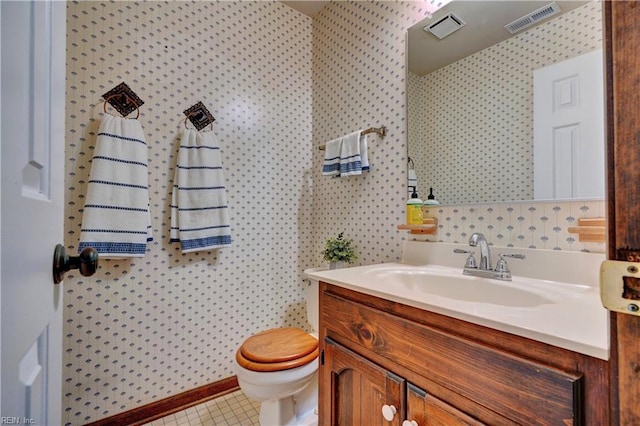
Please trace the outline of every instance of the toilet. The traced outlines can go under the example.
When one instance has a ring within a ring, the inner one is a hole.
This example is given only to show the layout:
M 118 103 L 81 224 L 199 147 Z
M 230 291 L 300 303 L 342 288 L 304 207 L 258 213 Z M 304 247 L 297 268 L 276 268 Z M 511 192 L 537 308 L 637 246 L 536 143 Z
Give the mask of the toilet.
M 326 268 L 305 269 L 305 298 L 308 320 L 313 328 L 313 333 L 308 333 L 301 329 L 288 327 L 265 330 L 247 338 L 236 352 L 235 365 L 236 374 L 240 388 L 247 397 L 261 402 L 259 421 L 262 426 L 316 426 L 318 422 L 317 412 L 318 396 L 318 342 L 317 333 L 319 326 L 318 311 L 319 307 L 318 282 L 310 279 L 308 273 Z

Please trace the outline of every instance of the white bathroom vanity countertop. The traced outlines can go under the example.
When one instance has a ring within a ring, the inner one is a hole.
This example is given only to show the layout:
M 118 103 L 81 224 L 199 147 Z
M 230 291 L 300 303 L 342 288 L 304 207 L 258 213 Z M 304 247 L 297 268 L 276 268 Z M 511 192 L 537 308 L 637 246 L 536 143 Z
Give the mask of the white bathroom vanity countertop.
M 453 262 L 461 263 L 459 267 L 429 263 L 418 264 L 415 257 L 403 255 L 403 263 L 388 263 L 332 270 L 320 270 L 308 271 L 311 278 L 367 294 L 535 340 L 605 360 L 609 360 L 609 315 L 600 302 L 597 270 L 605 255 L 586 253 L 569 253 L 558 256 L 558 252 L 545 253 L 541 250 L 511 249 L 499 252 L 524 253 L 535 262 L 544 261 L 544 256 L 554 256 L 555 260 L 534 266 L 518 267 L 524 272 L 527 268 L 540 271 L 539 276 L 534 272 L 527 277 L 516 275 L 516 260 L 509 261 L 514 274 L 513 281 L 502 281 L 467 276 L 462 274 L 463 257 L 453 257 Z M 429 245 L 430 250 L 438 244 L 437 250 L 451 250 L 462 245 L 417 242 Z M 563 270 L 557 274 L 562 281 L 549 280 L 555 264 Z M 439 253 L 417 256 L 422 261 L 426 258 L 439 259 Z M 566 275 L 567 269 L 577 271 L 573 274 Z

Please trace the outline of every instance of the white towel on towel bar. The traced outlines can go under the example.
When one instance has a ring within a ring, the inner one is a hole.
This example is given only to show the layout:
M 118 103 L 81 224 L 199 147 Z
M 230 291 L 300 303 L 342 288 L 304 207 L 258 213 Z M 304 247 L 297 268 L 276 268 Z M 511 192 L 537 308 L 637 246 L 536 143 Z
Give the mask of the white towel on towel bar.
M 369 170 L 368 159 L 365 152 L 366 165 L 366 169 L 363 168 L 361 148 L 364 148 L 361 144 L 361 139 L 364 139 L 364 146 L 366 151 L 366 135 L 361 138 L 361 131 L 358 131 L 345 136 L 342 139 L 340 159 L 340 177 L 355 175 L 361 175 L 363 170 Z
M 367 135 L 362 135 L 361 133 L 360 140 L 360 149 L 361 163 L 361 167 L 362 171 L 368 171 L 370 168 L 367 150 L 368 152 L 368 146 Z
M 332 176 L 340 174 L 340 157 L 342 142 L 342 137 L 334 140 L 330 141 L 325 144 L 325 153 L 322 170 L 322 174 L 326 176 Z
M 118 258 L 141 257 L 146 253 L 147 242 L 152 240 L 149 207 L 147 146 L 140 121 L 105 114 L 99 128 L 90 173 L 83 214 L 79 247 L 79 252 L 88 247 L 94 247 L 102 258 Z
M 184 129 L 181 138 L 172 194 L 170 242 L 180 242 L 182 253 L 215 249 L 231 245 L 230 223 L 220 149 L 212 131 L 199 132 L 193 129 Z

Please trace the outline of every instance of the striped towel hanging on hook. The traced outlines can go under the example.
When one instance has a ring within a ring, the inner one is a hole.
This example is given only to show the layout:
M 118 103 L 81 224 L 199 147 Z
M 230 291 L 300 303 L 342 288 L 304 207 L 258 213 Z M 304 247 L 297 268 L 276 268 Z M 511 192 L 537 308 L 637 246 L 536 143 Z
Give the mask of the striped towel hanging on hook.
M 222 160 L 219 146 L 212 131 L 199 132 L 192 129 L 184 129 L 181 137 L 172 195 L 170 242 L 179 242 L 183 253 L 227 247 L 231 245 L 230 225 Z
M 117 258 L 140 257 L 145 255 L 148 242 L 152 240 L 149 206 L 147 145 L 142 127 L 139 121 L 111 115 L 107 113 L 103 118 L 99 128 L 91 168 L 83 214 L 79 247 L 79 252 L 88 247 L 94 247 L 103 258 Z

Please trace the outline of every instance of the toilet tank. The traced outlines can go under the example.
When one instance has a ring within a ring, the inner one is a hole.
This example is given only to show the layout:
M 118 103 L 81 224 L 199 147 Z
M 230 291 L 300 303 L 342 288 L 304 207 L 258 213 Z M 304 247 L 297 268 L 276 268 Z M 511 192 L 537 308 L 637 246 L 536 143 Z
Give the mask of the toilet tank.
M 319 288 L 318 281 L 309 277 L 307 274 L 327 269 L 325 266 L 320 268 L 312 268 L 304 270 L 303 274 L 304 282 L 304 296 L 306 304 L 307 316 L 307 320 L 311 325 L 314 332 L 318 332 L 319 328 Z

